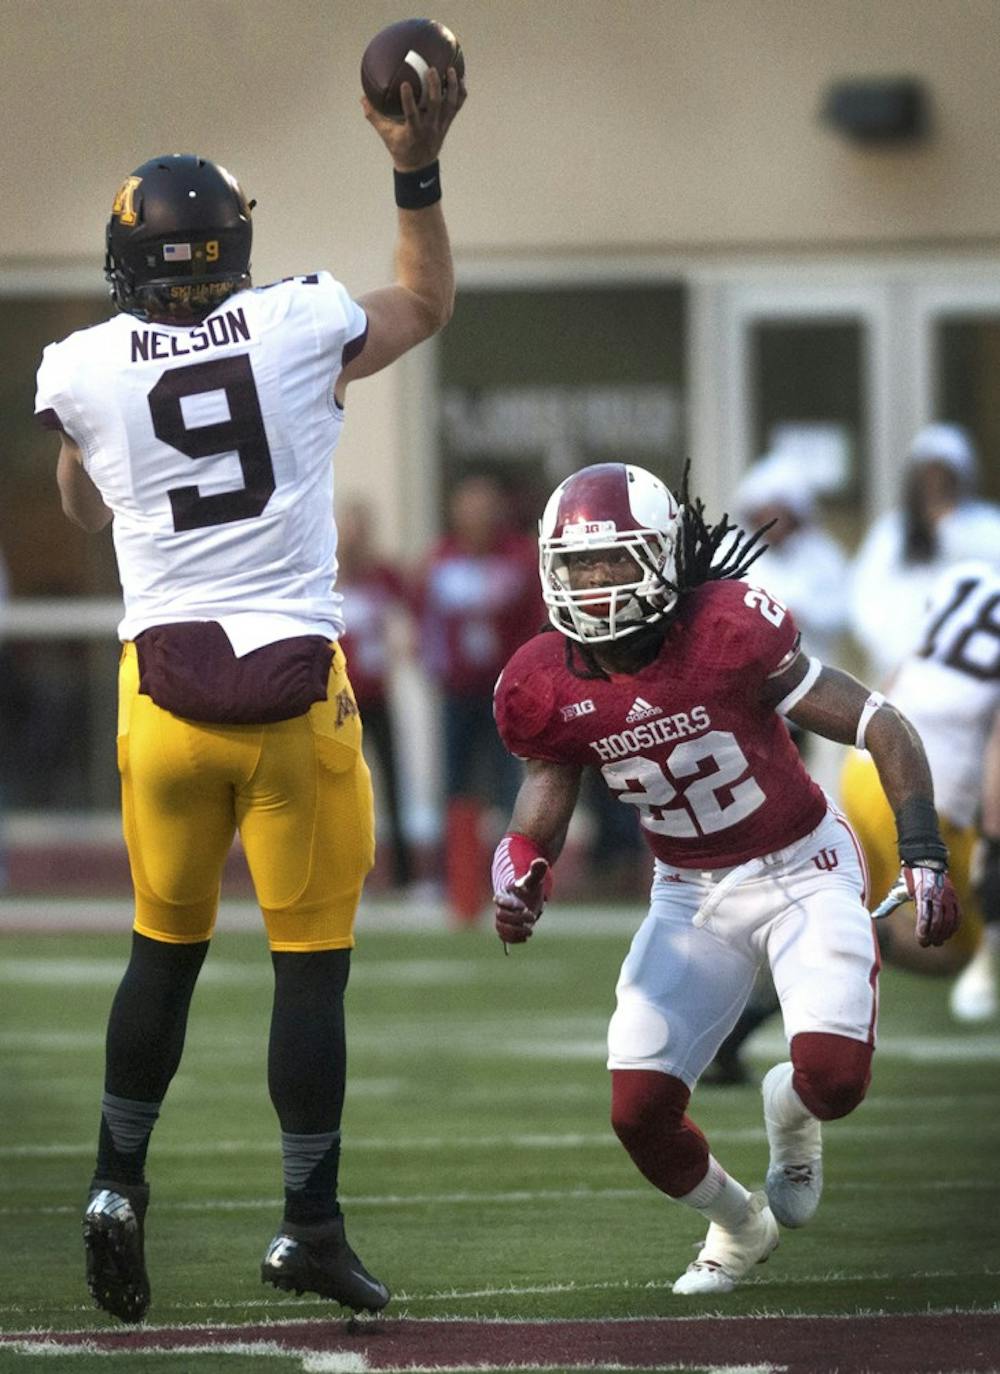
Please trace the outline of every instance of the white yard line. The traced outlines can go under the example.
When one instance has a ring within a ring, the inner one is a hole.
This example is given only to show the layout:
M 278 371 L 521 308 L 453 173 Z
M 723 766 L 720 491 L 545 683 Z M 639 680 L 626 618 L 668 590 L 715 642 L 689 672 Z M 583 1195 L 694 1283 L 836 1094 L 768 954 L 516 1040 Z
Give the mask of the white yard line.
M 741 1322 L 745 1320 L 831 1322 L 853 1321 L 858 1313 L 774 1312 L 730 1313 L 719 1311 L 650 1316 L 554 1317 L 530 1316 L 502 1316 L 478 1317 L 460 1313 L 414 1316 L 404 1311 L 395 1313 L 389 1322 L 405 1320 L 429 1327 L 474 1322 L 495 1326 L 530 1326 L 540 1323 L 553 1328 L 596 1320 L 604 1327 L 636 1322 L 655 1324 Z M 329 1323 L 330 1301 L 317 1298 L 273 1297 L 232 1302 L 216 1299 L 209 1302 L 157 1302 L 158 1311 L 240 1311 L 263 1308 L 285 1313 L 293 1308 L 319 1307 L 323 1316 L 268 1317 L 250 1325 L 308 1328 Z M 626 1281 L 585 1284 L 570 1283 L 540 1288 L 503 1287 L 467 1293 L 457 1290 L 432 1295 L 396 1294 L 393 1302 L 423 1300 L 424 1296 L 460 1299 L 464 1297 L 576 1293 L 616 1290 L 636 1292 L 662 1289 L 664 1280 L 633 1283 Z M 802 1282 L 814 1283 L 955 1278 L 967 1275 L 968 1271 L 953 1271 L 851 1275 L 832 1273 L 803 1277 Z M 201 1331 L 246 1331 L 247 1321 L 206 1320 L 197 1322 L 167 1323 L 144 1323 L 140 1329 L 145 1336 L 179 1332 L 195 1335 Z M 1000 1315 L 1000 1304 L 991 1308 L 952 1306 L 888 1313 L 874 1306 L 864 1314 L 873 1317 L 891 1315 L 897 1317 Z M 50 1304 L 0 1304 L 0 1314 L 27 1315 L 36 1312 L 94 1312 L 89 1303 L 54 1309 Z M 47 1326 L 17 1339 L 55 1345 L 45 1337 L 55 1329 Z M 62 1330 L 58 1334 L 86 1339 L 100 1333 L 91 1327 Z M 16 1343 L 6 1333 L 0 1332 L 0 1350 Z M 983 1270 L 984 1276 L 1000 1275 L 1000 1270 Z
M 507 1132 L 448 1136 L 419 1136 L 403 1132 L 389 1136 L 348 1136 L 344 1147 L 358 1153 L 430 1151 L 438 1155 L 448 1152 L 467 1154 L 483 1149 L 547 1151 L 593 1149 L 620 1150 L 620 1143 L 610 1130 L 588 1132 L 546 1133 Z M 157 1141 L 158 1157 L 201 1157 L 222 1155 L 271 1154 L 277 1147 L 275 1140 L 262 1138 L 195 1141 L 180 1143 Z M 0 1158 L 33 1158 L 85 1157 L 94 1152 L 94 1142 L 89 1140 L 82 1142 L 53 1142 L 0 1146 Z M 831 1127 L 840 1141 L 877 1141 L 898 1139 L 899 1129 L 894 1123 L 870 1123 L 842 1120 Z M 767 1139 L 763 1125 L 740 1127 L 713 1127 L 710 1132 L 713 1142 L 734 1143 L 757 1143 Z M 954 1134 L 954 1123 L 944 1117 L 907 1123 L 906 1133 L 930 1139 Z
M 359 961 L 352 971 L 352 985 L 359 981 L 381 986 L 444 986 L 494 983 L 493 970 L 483 961 L 450 958 L 430 959 Z M 0 985 L 21 986 L 116 986 L 123 976 L 125 959 L 69 958 L 13 958 L 5 958 L 0 968 Z M 253 963 L 209 957 L 199 976 L 199 984 L 271 988 L 274 973 L 266 959 Z M 526 971 L 527 980 L 534 982 L 549 981 L 552 973 L 537 963 Z
M 652 1194 L 646 1188 L 610 1188 L 606 1189 L 546 1189 L 485 1192 L 474 1191 L 428 1194 L 400 1194 L 344 1196 L 343 1206 L 355 1209 L 496 1205 L 501 1206 L 552 1202 L 649 1201 Z M 925 1194 L 945 1192 L 974 1192 L 988 1199 L 1000 1192 L 1000 1179 L 988 1180 L 970 1178 L 966 1180 L 929 1180 L 890 1182 L 854 1181 L 844 1186 L 855 1192 L 878 1194 Z M 281 1207 L 281 1199 L 276 1196 L 244 1199 L 202 1199 L 186 1201 L 158 1200 L 157 1211 L 188 1213 L 238 1212 L 272 1210 Z M 0 1217 L 76 1215 L 80 1208 L 74 1204 L 28 1205 L 0 1206 Z
M 319 1355 L 312 1351 L 284 1347 L 273 1341 L 245 1342 L 236 1341 L 214 1344 L 142 1345 L 141 1358 L 151 1356 L 232 1355 L 291 1359 L 301 1358 L 302 1369 L 310 1374 L 363 1374 L 371 1368 L 362 1352 L 332 1352 Z M 101 1356 L 113 1359 L 127 1357 L 137 1352 L 128 1349 L 116 1350 L 90 1342 L 70 1345 L 54 1341 L 32 1341 L 26 1340 L 8 1345 L 17 1354 L 32 1357 Z
M 463 1057 L 565 1063 L 568 1059 L 603 1065 L 607 1054 L 605 1038 L 571 1033 L 564 1039 L 553 1036 L 551 1022 L 540 1016 L 537 1036 L 520 1039 L 499 1037 L 492 1021 L 464 1027 L 460 1044 L 454 1040 L 454 1028 L 462 1019 L 453 1015 L 446 1019 L 387 1021 L 382 1029 L 356 1023 L 352 1033 L 352 1044 L 367 1051 L 415 1055 L 431 1049 L 440 1054 L 459 1054 Z M 958 1032 L 952 1036 L 897 1035 L 880 1039 L 876 1059 L 920 1063 L 1000 1063 L 1000 1034 L 993 1032 L 966 1034 Z M 58 1055 L 103 1047 L 104 1030 L 96 1028 L 91 1032 L 7 1031 L 0 1041 L 0 1054 L 48 1053 Z M 213 1052 L 215 1062 L 244 1057 L 247 1047 L 257 1047 L 259 1038 L 234 1031 L 220 1037 Z M 750 1048 L 753 1055 L 777 1060 L 788 1056 L 784 1039 L 771 1034 L 758 1037 Z
M 13 897 L 0 898 L 0 932 L 31 934 L 54 930 L 128 933 L 135 909 L 129 898 Z M 384 934 L 421 933 L 455 934 L 445 900 L 433 901 L 408 899 L 384 900 L 372 897 L 363 899 L 356 924 L 360 940 L 375 942 Z M 573 905 L 551 908 L 545 929 L 546 937 L 631 936 L 647 913 L 644 903 L 620 907 Z M 216 931 L 248 931 L 263 934 L 262 917 L 256 904 L 247 900 L 222 900 Z
M 301 1359 L 302 1374 L 365 1374 L 372 1368 L 362 1352 L 321 1352 L 281 1346 L 274 1342 L 257 1342 L 229 1342 L 216 1344 L 144 1345 L 141 1351 L 142 1356 L 240 1355 L 246 1357 L 281 1357 L 285 1359 Z M 386 1374 L 399 1370 L 409 1374 L 489 1374 L 493 1371 L 553 1371 L 626 1371 L 635 1367 L 614 1362 L 563 1361 L 558 1364 L 529 1361 L 513 1363 L 494 1364 L 477 1359 L 474 1363 L 394 1366 L 378 1366 Z M 114 1350 L 89 1342 L 76 1345 L 66 1345 L 51 1341 L 21 1341 L 9 1346 L 16 1354 L 32 1357 L 99 1356 L 117 1359 L 134 1354 L 129 1349 Z M 707 1374 L 784 1374 L 787 1365 L 713 1365 L 707 1368 L 702 1364 L 672 1363 L 670 1368 L 678 1371 L 705 1369 Z

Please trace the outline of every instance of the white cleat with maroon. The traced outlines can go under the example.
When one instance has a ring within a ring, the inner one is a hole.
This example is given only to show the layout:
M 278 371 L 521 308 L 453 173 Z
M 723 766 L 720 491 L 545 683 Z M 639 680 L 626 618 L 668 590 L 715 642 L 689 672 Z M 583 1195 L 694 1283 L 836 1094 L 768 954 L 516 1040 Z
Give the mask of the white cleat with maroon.
M 713 1221 L 697 1258 L 674 1283 L 672 1293 L 686 1296 L 730 1293 L 755 1265 L 766 1260 L 779 1243 L 778 1226 L 768 1206 L 765 1193 L 752 1193 L 745 1220 L 734 1230 L 725 1230 Z

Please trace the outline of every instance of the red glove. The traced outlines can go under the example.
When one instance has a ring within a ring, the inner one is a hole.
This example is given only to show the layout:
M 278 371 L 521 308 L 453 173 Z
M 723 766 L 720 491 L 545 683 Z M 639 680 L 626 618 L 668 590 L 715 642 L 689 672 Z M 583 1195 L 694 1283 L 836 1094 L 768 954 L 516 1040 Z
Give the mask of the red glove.
M 958 930 L 961 920 L 961 911 L 957 894 L 946 870 L 913 864 L 903 866 L 901 876 L 909 896 L 915 904 L 915 934 L 920 946 L 941 945 Z

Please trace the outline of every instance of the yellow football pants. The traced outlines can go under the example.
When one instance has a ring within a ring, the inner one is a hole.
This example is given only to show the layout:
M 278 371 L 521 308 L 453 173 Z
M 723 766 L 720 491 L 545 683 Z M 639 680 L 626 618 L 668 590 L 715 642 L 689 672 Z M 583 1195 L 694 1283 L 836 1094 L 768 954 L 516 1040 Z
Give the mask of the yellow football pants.
M 900 867 L 896 841 L 895 819 L 881 786 L 875 766 L 869 754 L 851 750 L 847 757 L 840 777 L 840 797 L 843 810 L 862 844 L 870 872 L 869 898 L 873 908 L 878 904 L 896 881 Z M 963 914 L 962 925 L 948 945 L 970 957 L 979 943 L 982 929 L 981 913 L 970 883 L 970 866 L 977 833 L 973 827 L 959 828 L 939 813 L 939 821 L 942 837 L 949 851 L 949 872 L 958 895 Z
M 335 647 L 326 700 L 314 704 L 304 716 L 264 725 L 220 725 L 187 721 L 164 710 L 138 691 L 138 662 L 134 643 L 123 647 L 119 675 L 118 760 L 122 783 L 123 824 L 135 893 L 135 931 L 166 943 L 193 943 L 209 939 L 215 925 L 223 867 L 234 837 L 239 832 L 272 950 L 305 951 L 353 947 L 354 918 L 363 882 L 375 859 L 372 782 L 361 752 L 361 724 L 340 646 Z

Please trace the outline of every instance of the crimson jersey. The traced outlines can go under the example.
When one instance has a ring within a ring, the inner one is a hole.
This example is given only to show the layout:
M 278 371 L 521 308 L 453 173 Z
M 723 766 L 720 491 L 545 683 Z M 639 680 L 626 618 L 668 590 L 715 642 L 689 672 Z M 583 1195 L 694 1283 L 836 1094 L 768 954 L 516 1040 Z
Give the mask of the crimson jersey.
M 467 553 L 453 536 L 443 538 L 429 556 L 417 597 L 421 632 L 421 648 L 424 664 L 431 678 L 448 693 L 484 696 L 488 700 L 501 667 L 518 646 L 544 621 L 545 614 L 539 587 L 537 547 L 534 538 L 507 529 L 498 535 L 492 550 L 481 554 Z
M 760 702 L 764 683 L 796 646 L 798 632 L 790 612 L 765 594 L 738 581 L 709 582 L 685 595 L 656 659 L 635 674 L 613 674 L 609 680 L 576 676 L 566 665 L 566 639 L 556 632 L 537 635 L 513 655 L 498 681 L 495 701 L 498 728 L 508 750 L 519 757 L 597 767 L 620 802 L 637 807 L 644 833 L 656 857 L 674 866 L 704 869 L 732 866 L 791 844 L 819 825 L 827 809 L 826 796 L 805 770 L 780 716 Z

